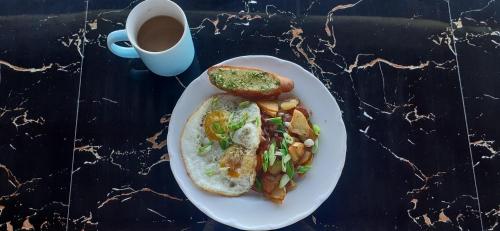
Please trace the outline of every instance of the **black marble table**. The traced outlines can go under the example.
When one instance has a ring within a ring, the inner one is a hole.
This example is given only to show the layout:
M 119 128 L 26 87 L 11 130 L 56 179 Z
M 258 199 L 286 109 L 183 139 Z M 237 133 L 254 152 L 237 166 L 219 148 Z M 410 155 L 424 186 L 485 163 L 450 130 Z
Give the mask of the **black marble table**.
M 188 71 L 174 78 L 157 77 L 146 70 L 140 60 L 122 59 L 110 53 L 105 46 L 108 32 L 123 28 L 127 14 L 140 0 L 0 0 L 0 230 L 232 230 L 207 217 L 189 202 L 176 183 L 170 170 L 166 139 L 170 113 L 185 86 L 209 66 L 235 56 L 255 54 L 271 55 L 295 62 L 314 73 L 329 89 L 340 105 L 348 133 L 348 149 L 343 173 L 333 193 L 325 203 L 311 215 L 286 229 L 291 230 L 500 230 L 500 122 L 500 2 L 493 0 L 324 0 L 303 1 L 281 0 L 206 1 L 176 0 L 186 12 L 193 36 L 196 52 L 195 61 Z

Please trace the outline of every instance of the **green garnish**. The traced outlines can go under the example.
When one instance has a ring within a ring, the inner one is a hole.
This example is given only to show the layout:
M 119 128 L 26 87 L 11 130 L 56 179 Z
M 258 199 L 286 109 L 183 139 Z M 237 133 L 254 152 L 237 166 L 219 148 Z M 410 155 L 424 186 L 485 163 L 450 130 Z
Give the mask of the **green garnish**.
M 215 98 L 212 98 L 211 102 L 211 106 L 214 107 L 216 107 L 218 105 L 219 99 L 218 97 L 213 97 Z
M 318 150 L 319 144 L 319 139 L 316 139 L 312 148 L 312 153 L 316 154 Z
M 286 174 L 284 174 L 281 178 L 279 184 L 279 188 L 281 188 L 285 187 L 288 182 L 290 181 L 290 177 Z
M 220 134 L 216 134 L 216 136 L 221 140 L 222 139 L 226 139 L 229 137 L 225 134 L 224 133 Z
M 274 163 L 276 159 L 275 150 L 275 143 L 273 140 L 273 142 L 270 146 L 268 150 L 269 160 L 269 166 L 272 166 Z
M 255 123 L 257 127 L 260 127 L 261 125 L 261 120 L 258 116 L 256 119 L 255 117 Z
M 319 126 L 320 125 L 314 124 L 313 126 L 313 130 L 317 137 L 318 136 L 320 135 L 320 130 L 321 130 Z
M 248 113 L 245 112 L 242 117 L 239 121 L 231 121 L 228 126 L 229 130 L 231 131 L 235 131 L 242 127 L 243 127 L 248 119 Z
M 282 167 L 282 171 L 285 172 L 287 171 L 287 164 L 290 160 L 291 159 L 290 155 L 287 154 L 287 155 L 282 156 L 282 160 L 281 163 Z
M 286 131 L 284 128 L 284 126 L 278 126 L 278 129 L 277 127 L 276 131 L 281 133 L 285 133 Z
M 256 178 L 255 181 L 255 186 L 257 190 L 257 191 L 262 192 L 263 190 L 262 182 L 261 182 L 259 178 Z
M 270 118 L 265 120 L 268 121 L 279 126 L 282 125 L 284 125 L 283 121 L 281 117 L 273 117 L 275 118 Z
M 220 147 L 224 150 L 228 148 L 232 143 L 232 141 L 228 133 L 228 127 L 223 127 L 221 123 L 219 121 L 215 121 L 217 122 L 212 123 L 211 128 L 212 130 L 218 138 Z M 246 118 L 248 117 L 247 115 Z
M 297 172 L 301 174 L 304 174 L 309 171 L 312 167 L 311 165 L 303 165 L 305 166 L 300 166 L 297 168 Z
M 200 154 L 201 155 L 206 153 L 207 152 L 211 150 L 213 142 L 211 140 L 209 143 L 205 145 L 201 145 L 198 149 L 197 151 L 199 155 Z
M 239 102 L 239 107 L 240 109 L 248 107 L 250 104 L 250 102 L 248 101 L 244 101 L 240 103 Z
M 288 144 L 292 144 L 294 141 L 293 137 L 292 137 L 286 132 L 284 132 L 283 135 L 283 137 L 286 143 Z
M 217 134 L 224 134 L 225 132 L 222 126 L 219 122 L 214 122 L 212 125 L 212 130 Z
M 264 173 L 265 172 L 267 172 L 267 170 L 269 167 L 269 156 L 268 151 L 265 151 L 263 154 L 263 161 L 262 165 Z
M 282 171 L 286 173 L 289 177 L 292 180 L 295 174 L 293 164 L 290 160 L 291 160 L 291 157 L 289 153 L 288 152 L 288 148 L 287 143 L 284 138 L 281 143 L 281 147 L 280 151 L 281 151 L 283 155 L 282 158 Z
M 219 142 L 220 147 L 224 150 L 228 148 L 230 146 L 231 146 L 232 143 L 230 139 L 226 136 L 223 137 L 225 138 L 220 139 Z
M 271 118 L 265 120 L 274 124 L 278 126 L 277 127 L 276 131 L 281 132 L 279 133 L 284 133 L 286 132 L 285 127 L 285 125 L 283 119 L 280 117 L 275 117 Z
M 206 168 L 205 174 L 208 176 L 213 176 L 217 173 L 217 169 L 213 168 L 208 168 L 207 170 Z
M 289 179 L 293 179 L 293 178 L 295 174 L 295 169 L 294 171 L 293 163 L 290 161 L 289 160 L 286 164 L 286 174 L 291 178 Z

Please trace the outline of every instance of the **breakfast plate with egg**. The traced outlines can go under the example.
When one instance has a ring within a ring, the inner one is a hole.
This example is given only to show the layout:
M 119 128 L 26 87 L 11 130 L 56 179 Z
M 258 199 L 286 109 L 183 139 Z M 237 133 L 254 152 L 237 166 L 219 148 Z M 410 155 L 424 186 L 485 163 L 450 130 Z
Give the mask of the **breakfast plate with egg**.
M 312 74 L 296 64 L 270 56 L 242 56 L 225 61 L 210 68 L 190 83 L 178 101 L 172 113 L 169 126 L 167 142 L 172 172 L 181 189 L 192 203 L 207 215 L 217 221 L 236 228 L 248 230 L 277 229 L 294 223 L 314 212 L 331 194 L 337 183 L 344 165 L 346 150 L 346 132 L 339 108 L 335 100 L 324 85 Z

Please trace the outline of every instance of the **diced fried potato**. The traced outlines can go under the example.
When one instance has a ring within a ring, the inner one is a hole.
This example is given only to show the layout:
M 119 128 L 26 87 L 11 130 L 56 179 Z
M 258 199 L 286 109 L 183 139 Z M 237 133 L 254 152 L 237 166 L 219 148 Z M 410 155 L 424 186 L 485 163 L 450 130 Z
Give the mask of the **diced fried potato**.
M 300 165 L 306 165 L 312 158 L 312 152 L 308 150 L 307 149 L 304 153 L 304 154 L 301 158 L 299 162 Z
M 288 184 L 286 186 L 286 191 L 289 192 L 293 190 L 297 187 L 297 183 L 294 182 L 296 181 L 290 180 Z
M 263 109 L 262 108 L 262 112 L 267 115 L 271 117 L 276 117 L 277 115 L 277 111 L 270 111 Z
M 274 101 L 264 100 L 260 101 L 258 101 L 256 102 L 259 107 L 264 111 L 275 112 L 276 114 L 279 110 L 279 107 L 278 102 Z
M 311 134 L 313 134 L 312 128 L 310 126 L 306 117 L 302 112 L 298 110 L 294 110 L 291 121 L 290 122 L 290 131 L 295 134 L 299 136 L 302 140 L 304 140 L 311 136 Z
M 275 188 L 279 188 L 279 182 L 281 178 L 281 175 L 276 176 L 269 174 L 265 174 L 263 178 L 262 179 L 263 191 L 266 193 L 272 193 Z
M 294 109 L 299 103 L 299 100 L 298 100 L 294 98 L 287 100 L 281 103 L 280 105 L 281 109 L 286 111 Z
M 286 188 L 282 188 L 276 187 L 271 193 L 266 195 L 269 199 L 275 203 L 281 204 L 285 198 L 286 194 Z
M 270 166 L 270 168 L 268 170 L 269 173 L 275 175 L 279 174 L 282 171 L 281 160 L 276 160 L 272 166 Z
M 301 159 L 304 154 L 304 144 L 300 142 L 294 142 L 293 144 L 288 147 L 288 151 L 291 156 L 293 163 L 297 163 Z

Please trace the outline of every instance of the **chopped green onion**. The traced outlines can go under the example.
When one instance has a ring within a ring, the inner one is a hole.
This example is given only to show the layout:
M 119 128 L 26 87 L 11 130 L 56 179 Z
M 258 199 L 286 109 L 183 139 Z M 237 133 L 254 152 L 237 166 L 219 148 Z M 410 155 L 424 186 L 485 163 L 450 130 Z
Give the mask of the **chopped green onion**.
M 219 140 L 219 144 L 222 149 L 224 150 L 228 148 L 231 144 L 231 140 L 227 137 L 222 138 L 224 139 Z
M 288 152 L 288 147 L 286 142 L 285 139 L 283 139 L 281 144 L 282 148 L 279 150 L 281 150 L 283 154 L 282 159 L 282 171 L 287 173 L 287 175 L 291 178 L 289 179 L 293 179 L 295 172 L 294 174 L 294 170 L 293 163 L 289 160 L 291 160 L 291 157 Z
M 211 105 L 212 107 L 216 107 L 219 101 L 219 98 L 217 97 L 213 97 L 211 101 Z
M 283 134 L 284 140 L 287 142 L 285 143 L 292 144 L 294 141 L 293 137 L 292 137 L 286 132 L 284 132 Z
M 258 116 L 256 119 L 255 117 L 255 123 L 257 127 L 260 127 L 261 125 L 261 120 Z
M 286 174 L 291 178 L 289 179 L 293 179 L 294 175 L 295 175 L 295 171 L 293 165 L 294 164 L 290 161 L 286 163 Z
M 282 171 L 285 172 L 287 171 L 287 164 L 290 160 L 291 159 L 290 155 L 287 154 L 287 155 L 282 156 L 282 160 L 281 163 L 282 167 Z
M 285 155 L 284 157 L 283 155 L 282 162 L 286 163 L 290 161 L 291 160 L 291 156 L 289 155 Z
M 231 131 L 235 131 L 244 126 L 248 118 L 248 113 L 245 112 L 242 117 L 239 121 L 231 121 L 228 126 L 228 127 Z
M 279 184 L 279 188 L 281 188 L 285 187 L 288 182 L 290 181 L 290 177 L 286 174 L 284 174 L 281 178 Z
M 258 191 L 261 192 L 263 191 L 263 188 L 261 180 L 258 178 L 256 178 L 255 181 L 255 186 Z
M 216 134 L 216 138 L 217 137 L 221 140 L 222 139 L 226 139 L 229 137 L 225 134 Z
M 273 144 L 272 142 L 269 148 L 269 152 L 272 153 L 273 153 L 274 156 L 275 150 L 276 145 L 274 141 L 273 140 Z
M 240 109 L 248 107 L 250 104 L 250 102 L 248 101 L 244 101 L 240 103 L 239 102 L 239 107 Z
M 212 125 L 212 130 L 217 134 L 224 134 L 225 132 L 222 126 L 219 122 L 214 122 Z
M 304 174 L 309 171 L 312 167 L 311 165 L 306 165 L 304 166 L 300 166 L 297 168 L 297 172 L 301 174 Z
M 275 118 L 270 118 L 265 120 L 268 121 L 274 124 L 279 125 L 283 125 L 283 121 L 281 117 L 273 117 Z
M 276 125 L 277 125 L 277 127 L 276 131 L 280 132 L 281 133 L 285 133 L 286 131 L 285 127 L 284 122 L 281 117 L 276 117 L 272 118 L 266 119 L 266 121 L 270 122 Z
M 275 142 L 273 142 L 270 146 L 268 150 L 269 160 L 269 166 L 272 166 L 274 163 L 276 159 L 275 150 Z
M 269 166 L 273 166 L 276 160 L 276 156 L 272 154 L 270 154 L 269 157 Z
M 313 146 L 312 149 L 312 153 L 316 154 L 318 150 L 319 144 L 319 139 L 315 139 L 317 140 L 315 141 Z
M 212 143 L 214 142 L 210 141 L 207 145 L 201 145 L 198 149 L 197 151 L 199 155 L 204 154 L 209 151 L 210 151 L 212 147 Z
M 263 161 L 262 165 L 264 173 L 265 171 L 266 173 L 269 167 L 269 156 L 268 151 L 265 151 L 263 154 Z
M 321 130 L 319 126 L 320 125 L 314 124 L 313 126 L 313 130 L 317 137 L 318 136 L 320 135 L 320 130 Z
M 286 154 L 284 153 L 288 154 L 288 145 L 286 141 L 284 140 L 286 139 L 282 139 L 281 144 L 281 149 L 283 149 L 286 151 L 282 153 Z
M 208 176 L 214 176 L 217 172 L 218 171 L 214 168 L 208 168 L 207 170 L 206 168 L 205 174 Z
M 278 126 L 279 127 L 275 130 L 280 133 L 285 133 L 286 131 L 284 128 L 284 126 L 280 126 L 282 125 Z

